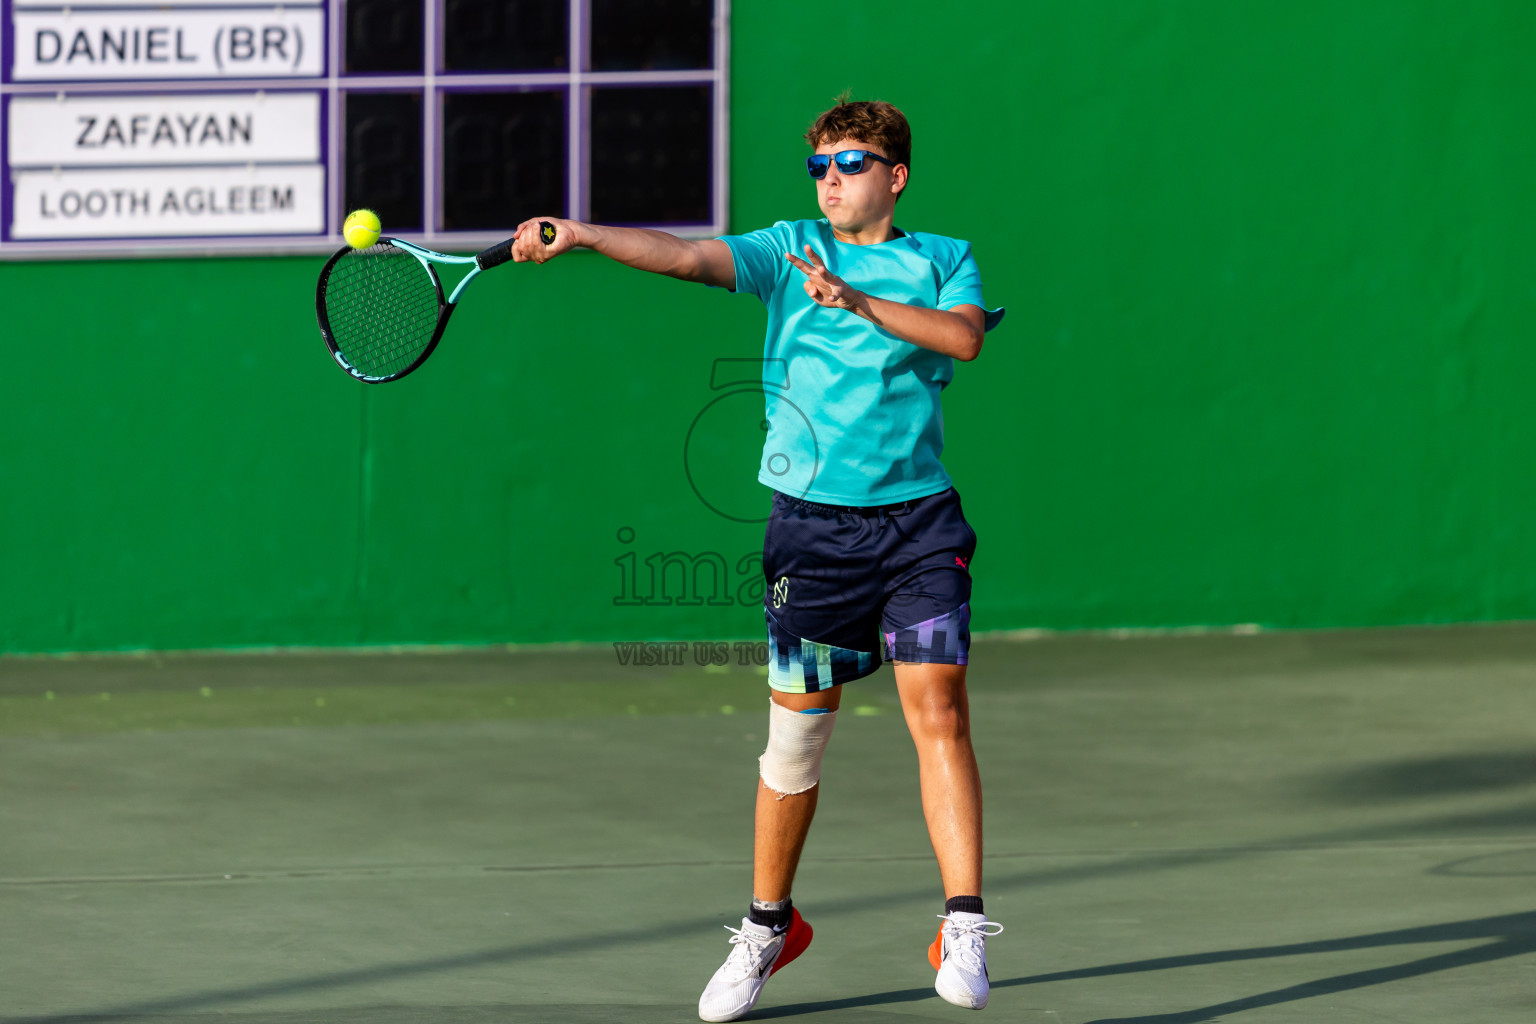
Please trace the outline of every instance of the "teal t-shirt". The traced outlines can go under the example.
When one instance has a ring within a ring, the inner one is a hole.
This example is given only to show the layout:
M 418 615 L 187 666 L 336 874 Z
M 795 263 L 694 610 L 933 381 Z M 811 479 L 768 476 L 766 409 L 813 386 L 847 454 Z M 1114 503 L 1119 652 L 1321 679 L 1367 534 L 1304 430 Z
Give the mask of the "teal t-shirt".
M 758 480 L 776 490 L 822 503 L 861 506 L 895 503 L 944 491 L 952 484 L 939 459 L 944 445 L 940 393 L 953 377 L 953 358 L 905 341 L 846 310 L 818 306 L 803 290 L 805 275 L 785 258 L 786 251 L 804 260 L 804 246 L 809 243 L 831 272 L 871 296 L 926 308 L 949 309 L 964 303 L 984 307 L 980 275 L 968 242 L 916 231 L 877 245 L 856 245 L 837 241 L 827 220 L 778 221 L 770 228 L 722 238 L 733 254 L 738 292 L 758 296 L 768 310 L 763 381 L 769 427 Z M 987 331 L 1002 319 L 1002 308 L 987 311 Z

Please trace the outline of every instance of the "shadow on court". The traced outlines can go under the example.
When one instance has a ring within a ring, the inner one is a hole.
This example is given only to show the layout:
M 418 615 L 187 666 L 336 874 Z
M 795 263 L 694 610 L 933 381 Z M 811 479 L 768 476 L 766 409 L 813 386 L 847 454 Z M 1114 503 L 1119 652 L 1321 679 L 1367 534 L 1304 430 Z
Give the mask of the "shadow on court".
M 1351 937 L 1163 957 L 992 981 L 995 999 L 999 990 L 1051 982 L 1079 981 L 1199 966 L 1398 946 L 1480 942 L 1472 948 L 1425 957 L 1377 969 L 1340 974 L 1198 1008 L 1162 1014 L 1097 1019 L 1089 1024 L 1195 1024 L 1246 1010 L 1363 988 L 1536 952 L 1536 912 L 1525 912 Z M 366 969 L 286 979 L 268 984 L 222 988 L 98 1009 L 90 1013 L 0 1018 L 2 1024 L 84 1024 L 89 1021 L 135 1024 L 174 1014 L 178 1020 L 197 1020 L 205 1008 L 329 989 L 340 989 L 489 965 L 523 963 L 680 939 L 713 927 L 714 918 L 700 918 L 572 938 L 536 941 L 428 960 L 377 965 Z M 1005 875 L 989 884 L 989 890 L 1015 890 L 1167 869 L 1298 848 L 1324 848 L 1343 839 L 1310 837 L 1291 844 L 1241 850 L 1189 852 L 1090 867 Z M 474 1024 L 486 1019 L 566 1021 L 679 1019 L 677 1008 L 576 1005 L 433 1007 L 431 1021 Z M 931 985 L 755 1010 L 752 1019 L 768 1019 L 937 999 Z M 905 902 L 927 895 L 927 889 L 881 896 L 818 902 L 822 914 L 850 914 Z M 385 1006 L 297 1018 L 332 1024 L 369 1021 L 415 1020 L 419 1012 Z M 231 1015 L 244 1024 L 279 1024 L 296 1019 L 292 1014 L 239 1013 Z M 1520 850 L 1524 874 L 1536 874 L 1536 850 Z M 1434 823 L 1415 823 L 1415 829 L 1434 827 Z M 694 1016 L 690 1005 L 681 1019 Z
M 1196 966 L 1394 946 L 1490 940 L 1466 950 L 1420 958 L 1383 968 L 1327 977 L 1216 1004 L 1174 1012 L 1097 1020 L 1091 1024 L 1199 1024 L 1243 1011 L 1390 983 L 1536 952 L 1536 911 L 1347 938 L 1158 958 L 991 982 L 994 995 L 1000 990 L 1052 981 L 1076 981 Z M 932 999 L 932 988 L 921 987 L 818 1002 L 782 1005 L 753 1015 L 761 1019 L 776 1019 L 818 1012 Z
M 242 1024 L 694 1020 L 693 998 L 727 949 L 720 925 L 737 923 L 750 875 L 750 795 L 762 731 L 760 676 L 618 670 L 607 652 L 476 652 L 436 655 L 204 656 L 0 661 L 0 902 L 3 1024 L 233 1020 Z M 1536 752 L 1528 726 L 1528 683 L 1536 672 L 1536 627 L 978 643 L 972 673 L 975 732 L 988 796 L 987 908 L 1008 932 L 988 945 L 994 986 L 989 1021 L 1194 1023 L 1239 1015 L 1255 1024 L 1332 1019 L 1443 1020 L 1477 1006 L 1479 1022 L 1530 1021 L 1536 912 L 1524 910 L 1536 870 Z M 915 764 L 886 674 L 851 690 L 828 758 L 821 809 L 796 885 L 796 901 L 818 932 L 811 951 L 769 985 L 753 1019 L 896 1021 L 958 1014 L 934 995 L 924 953 L 941 899 L 915 793 Z
M 1476 794 L 1529 786 L 1536 782 L 1536 748 L 1425 757 L 1366 766 L 1357 770 L 1319 780 L 1316 789 L 1320 797 L 1355 802 L 1404 801 L 1445 794 Z

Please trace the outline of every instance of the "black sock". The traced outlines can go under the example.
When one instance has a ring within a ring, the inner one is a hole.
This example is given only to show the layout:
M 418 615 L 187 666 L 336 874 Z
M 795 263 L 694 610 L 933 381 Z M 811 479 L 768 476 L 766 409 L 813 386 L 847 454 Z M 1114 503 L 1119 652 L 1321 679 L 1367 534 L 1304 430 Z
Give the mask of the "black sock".
M 983 902 L 980 896 L 963 895 L 948 898 L 945 903 L 945 914 L 960 913 L 983 914 Z
M 748 919 L 755 924 L 770 928 L 777 932 L 782 931 L 788 927 L 792 919 L 792 900 L 787 897 L 781 901 L 771 902 L 753 899 L 749 909 Z

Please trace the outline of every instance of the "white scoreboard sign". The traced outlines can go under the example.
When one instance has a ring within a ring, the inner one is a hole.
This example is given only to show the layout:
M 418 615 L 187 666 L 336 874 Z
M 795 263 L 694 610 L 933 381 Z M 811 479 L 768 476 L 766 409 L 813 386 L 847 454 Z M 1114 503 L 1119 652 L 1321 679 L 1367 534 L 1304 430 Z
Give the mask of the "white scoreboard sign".
M 324 229 L 323 170 L 319 167 L 256 167 L 200 168 L 74 169 L 60 172 L 20 171 L 13 174 L 13 192 L 17 207 L 11 235 L 16 239 L 118 238 L 317 233 Z
M 17 96 L 10 101 L 7 160 L 12 168 L 119 165 L 208 164 L 239 162 L 319 162 L 320 95 L 312 92 L 208 94 Z
M 328 112 L 336 78 L 326 55 L 334 11 L 322 0 L 263 5 L 244 0 L 91 0 L 85 8 L 40 0 L 0 0 L 0 123 L 3 127 L 4 178 L 0 182 L 0 258 L 164 250 L 313 248 L 335 231 L 333 155 L 327 141 Z
M 12 17 L 14 50 L 10 76 L 16 81 L 77 81 L 122 79 L 319 77 L 323 72 L 323 12 L 317 8 L 243 8 L 177 10 L 173 7 L 133 10 L 16 9 Z

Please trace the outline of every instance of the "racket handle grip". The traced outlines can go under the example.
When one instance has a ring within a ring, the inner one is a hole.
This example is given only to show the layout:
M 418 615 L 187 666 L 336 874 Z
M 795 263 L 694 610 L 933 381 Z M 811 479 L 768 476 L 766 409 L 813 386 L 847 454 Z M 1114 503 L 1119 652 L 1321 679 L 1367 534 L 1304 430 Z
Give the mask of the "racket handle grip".
M 511 258 L 515 238 L 509 238 L 477 254 L 476 261 L 481 270 L 486 270 L 506 262 Z M 553 224 L 547 221 L 540 221 L 539 226 L 541 240 L 546 245 L 552 244 L 556 237 L 556 229 Z

